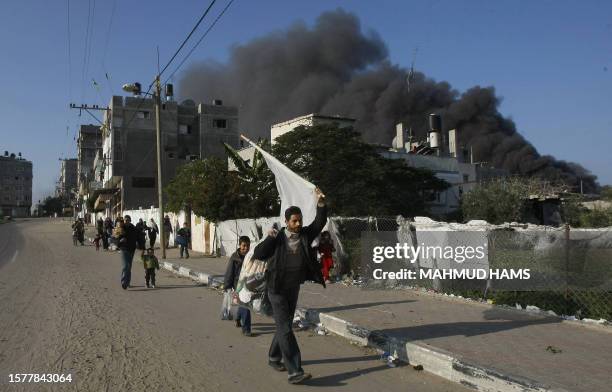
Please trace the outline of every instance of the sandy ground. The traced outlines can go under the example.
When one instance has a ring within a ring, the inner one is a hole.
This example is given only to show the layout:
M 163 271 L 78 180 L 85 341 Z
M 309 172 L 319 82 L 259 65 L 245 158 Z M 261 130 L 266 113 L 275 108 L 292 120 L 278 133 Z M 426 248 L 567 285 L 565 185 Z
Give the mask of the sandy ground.
M 79 391 L 222 391 L 245 389 L 251 391 L 294 390 L 308 388 L 360 391 L 396 390 L 427 391 L 466 391 L 463 387 L 408 367 L 390 368 L 372 351 L 351 345 L 338 337 L 314 335 L 311 331 L 300 332 L 298 336 L 306 370 L 315 376 L 306 386 L 289 386 L 286 381 L 286 373 L 275 372 L 266 365 L 267 352 L 274 328 L 271 319 L 255 317 L 253 330 L 259 336 L 244 338 L 231 322 L 219 320 L 220 293 L 162 271 L 158 273 L 158 289 L 145 289 L 143 268 L 139 262 L 134 262 L 132 284 L 136 286 L 126 291 L 119 288 L 120 261 L 118 253 L 96 252 L 92 246 L 73 247 L 68 222 L 31 219 L 0 226 L 0 391 L 74 390 Z M 72 375 L 72 383 L 58 384 L 8 383 L 10 373 L 60 373 Z

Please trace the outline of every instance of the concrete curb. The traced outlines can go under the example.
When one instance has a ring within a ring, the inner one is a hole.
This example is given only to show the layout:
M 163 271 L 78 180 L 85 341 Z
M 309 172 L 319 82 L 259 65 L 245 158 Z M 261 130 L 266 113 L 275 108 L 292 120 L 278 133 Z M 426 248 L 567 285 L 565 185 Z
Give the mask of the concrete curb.
M 313 324 L 318 324 L 328 331 L 344 338 L 359 345 L 370 347 L 387 352 L 397 357 L 401 360 L 413 366 L 421 366 L 424 370 L 450 381 L 458 383 L 475 390 L 490 392 L 568 392 L 564 389 L 550 388 L 532 380 L 517 376 L 504 373 L 465 361 L 459 356 L 441 349 L 420 343 L 414 343 L 392 337 L 378 331 L 373 331 L 340 318 L 331 314 L 320 312 L 314 309 L 298 308 L 295 313 L 301 318 Z M 188 278 L 214 288 L 220 287 L 223 283 L 223 276 L 208 274 L 188 268 L 172 262 L 164 261 L 163 268 L 180 276 Z

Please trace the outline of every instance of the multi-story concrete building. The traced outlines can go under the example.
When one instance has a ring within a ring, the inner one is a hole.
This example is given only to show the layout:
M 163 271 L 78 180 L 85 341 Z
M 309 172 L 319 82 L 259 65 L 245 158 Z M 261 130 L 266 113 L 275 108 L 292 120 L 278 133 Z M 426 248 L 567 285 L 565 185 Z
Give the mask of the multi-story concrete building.
M 101 179 L 104 188 L 92 192 L 96 202 L 95 209 L 106 209 L 107 215 L 116 215 L 125 210 L 157 206 L 157 176 L 155 110 L 153 98 L 113 96 L 109 108 L 105 113 L 102 135 L 102 154 L 94 161 L 94 167 L 96 180 Z M 225 153 L 222 142 L 237 147 L 239 138 L 238 127 L 238 111 L 236 107 L 225 106 L 217 99 L 211 104 L 196 104 L 189 99 L 179 104 L 171 99 L 162 103 L 161 113 L 162 175 L 164 186 L 173 178 L 178 168 L 189 161 L 216 156 L 225 160 Z
M 93 164 L 98 151 L 102 151 L 102 133 L 99 125 L 80 125 L 79 134 L 77 141 L 77 155 L 78 187 L 80 195 L 84 194 L 88 186 L 89 182 L 94 180 L 93 171 Z
M 77 168 L 78 176 L 77 180 L 78 198 L 76 205 L 78 217 L 87 218 L 90 213 L 87 201 L 91 183 L 95 181 L 94 170 L 94 161 L 97 155 L 102 149 L 102 134 L 100 126 L 88 124 L 80 126 L 77 142 Z
M 276 138 L 295 129 L 300 126 L 312 127 L 313 126 L 328 124 L 337 124 L 340 128 L 353 126 L 356 120 L 354 119 L 335 116 L 329 116 L 314 113 L 302 116 L 280 123 L 275 124 L 271 126 L 271 143 L 274 144 Z
M 24 217 L 29 216 L 32 204 L 32 162 L 22 158 L 21 153 L 16 156 L 5 151 L 4 156 L 0 156 L 0 214 L 3 216 Z
M 64 197 L 71 201 L 74 197 L 74 192 L 76 192 L 78 184 L 78 162 L 77 158 L 72 158 L 68 159 L 63 159 L 61 162 L 60 174 L 57 191 L 57 196 Z

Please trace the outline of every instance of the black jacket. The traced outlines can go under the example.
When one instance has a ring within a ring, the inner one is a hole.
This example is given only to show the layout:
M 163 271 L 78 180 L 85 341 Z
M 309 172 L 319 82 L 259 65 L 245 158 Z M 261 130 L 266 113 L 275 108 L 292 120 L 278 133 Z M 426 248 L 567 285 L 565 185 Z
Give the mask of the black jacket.
M 264 260 L 269 259 L 266 270 L 267 286 L 272 292 L 278 292 L 285 277 L 286 258 L 287 250 L 287 238 L 285 232 L 286 228 L 282 228 L 276 237 L 268 237 L 254 248 L 253 258 L 259 260 Z M 311 280 L 321 284 L 325 287 L 320 264 L 317 260 L 315 249 L 311 247 L 311 243 L 321 232 L 327 221 L 327 206 L 317 207 L 316 217 L 313 222 L 308 226 L 301 228 L 301 241 L 300 252 L 306 268 L 305 280 Z
M 130 224 L 125 224 L 123 230 L 123 234 L 119 238 L 118 247 L 122 250 L 133 252 L 135 251 L 138 239 L 138 232 L 136 228 L 133 224 L 129 223 Z
M 229 261 L 227 267 L 224 278 L 224 290 L 232 289 L 236 289 L 242 266 L 244 258 L 239 255 L 238 251 L 235 251 L 231 256 Z

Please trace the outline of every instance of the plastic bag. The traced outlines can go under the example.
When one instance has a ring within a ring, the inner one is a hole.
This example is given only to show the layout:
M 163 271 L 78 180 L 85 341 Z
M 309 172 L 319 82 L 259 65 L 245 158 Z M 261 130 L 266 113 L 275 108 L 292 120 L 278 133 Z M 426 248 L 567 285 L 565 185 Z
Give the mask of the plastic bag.
M 272 315 L 272 309 L 269 301 L 267 297 L 266 286 L 266 262 L 261 260 L 251 259 L 244 263 L 240 274 L 236 290 L 237 290 L 240 305 L 247 307 L 259 314 L 268 315 Z
M 221 311 L 221 319 L 224 320 L 233 320 L 232 307 L 232 292 L 228 291 L 227 290 L 224 294 L 222 302 Z

